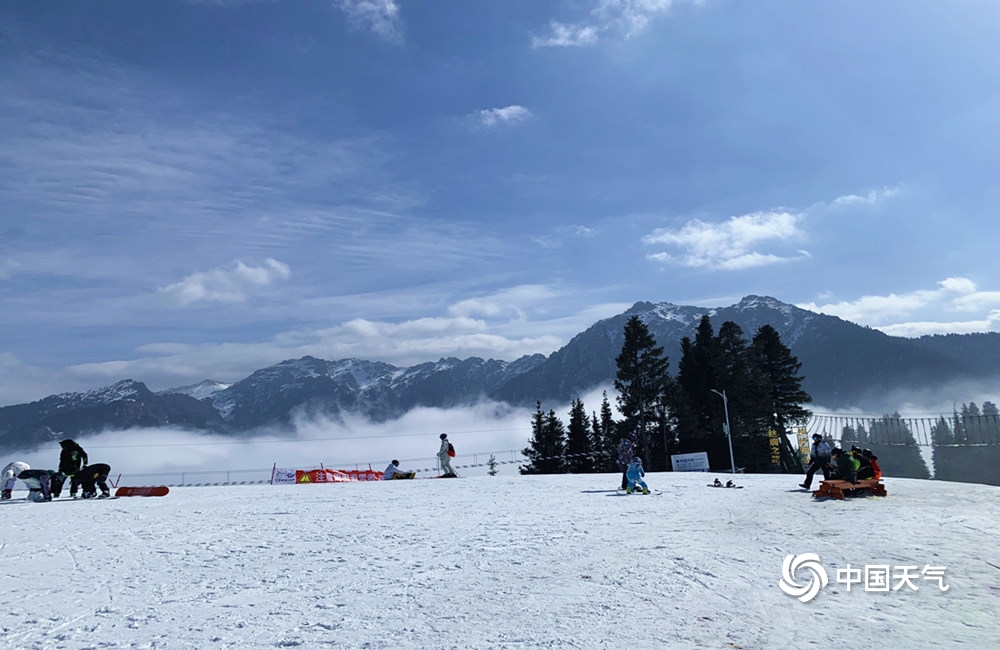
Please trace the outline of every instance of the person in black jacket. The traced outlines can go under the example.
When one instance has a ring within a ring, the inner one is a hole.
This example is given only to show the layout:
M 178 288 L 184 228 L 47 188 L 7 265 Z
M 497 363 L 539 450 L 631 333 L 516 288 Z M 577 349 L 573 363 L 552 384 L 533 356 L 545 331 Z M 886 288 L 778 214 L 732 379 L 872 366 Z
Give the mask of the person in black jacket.
M 835 448 L 832 453 L 837 472 L 837 479 L 848 481 L 853 484 L 857 482 L 856 472 L 854 463 L 850 456 L 840 448 Z
M 874 479 L 875 473 L 870 458 L 864 455 L 862 449 L 856 446 L 852 446 L 851 453 L 852 458 L 857 460 L 860 464 L 857 470 L 856 476 L 857 480 Z
M 108 476 L 111 470 L 110 465 L 103 463 L 96 463 L 83 468 L 78 473 L 82 489 L 82 497 L 85 499 L 97 497 L 97 487 L 101 492 L 100 498 L 106 498 L 110 497 L 110 493 L 107 481 Z
M 80 479 L 77 475 L 81 469 L 87 467 L 88 461 L 88 456 L 82 447 L 77 443 L 71 439 L 65 439 L 60 442 L 62 449 L 60 454 L 58 472 L 71 479 L 70 490 L 70 496 L 75 497 L 80 484 Z

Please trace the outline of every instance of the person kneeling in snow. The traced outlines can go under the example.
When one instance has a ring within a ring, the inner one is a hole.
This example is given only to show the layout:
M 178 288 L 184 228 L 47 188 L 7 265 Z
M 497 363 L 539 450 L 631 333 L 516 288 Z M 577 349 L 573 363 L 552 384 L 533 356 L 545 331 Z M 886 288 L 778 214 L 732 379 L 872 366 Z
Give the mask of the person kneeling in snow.
M 383 474 L 383 480 L 413 479 L 415 475 L 415 471 L 403 471 L 399 469 L 399 461 L 394 459 L 386 469 Z
M 29 488 L 28 500 L 36 502 L 51 501 L 53 497 L 53 491 L 55 491 L 55 496 L 58 497 L 65 479 L 62 475 L 52 470 L 28 469 L 19 473 L 17 477 L 26 483 Z
M 642 464 L 642 460 L 638 457 L 634 457 L 628 465 L 626 470 L 626 474 L 628 481 L 626 492 L 630 494 L 639 486 L 644 494 L 649 494 L 649 490 L 647 485 L 643 479 L 644 471 Z
M 83 468 L 75 475 L 79 478 L 82 490 L 82 496 L 84 499 L 97 497 L 97 487 L 101 492 L 100 498 L 106 498 L 110 497 L 110 493 L 107 481 L 108 476 L 111 470 L 110 465 L 103 463 L 97 463 Z
M 11 499 L 13 487 L 15 486 L 18 475 L 21 472 L 30 469 L 29 464 L 19 461 L 14 461 L 5 466 L 0 474 L 0 480 L 3 484 L 2 490 L 0 490 L 0 499 L 5 500 Z

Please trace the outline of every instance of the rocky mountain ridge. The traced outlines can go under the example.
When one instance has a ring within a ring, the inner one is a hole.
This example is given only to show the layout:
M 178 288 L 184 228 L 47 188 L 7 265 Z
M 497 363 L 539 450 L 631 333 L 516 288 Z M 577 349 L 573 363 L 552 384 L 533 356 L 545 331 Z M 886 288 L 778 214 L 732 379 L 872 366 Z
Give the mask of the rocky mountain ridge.
M 833 317 L 804 310 L 769 297 L 747 296 L 734 306 L 710 309 L 666 303 L 639 302 L 623 313 L 595 323 L 548 357 L 537 354 L 511 361 L 446 358 L 405 368 L 359 359 L 326 360 L 309 357 L 287 360 L 260 370 L 233 384 L 212 381 L 153 393 L 141 382 L 129 379 L 93 391 L 52 395 L 36 402 L 0 408 L 0 449 L 35 447 L 58 439 L 111 429 L 170 426 L 240 435 L 268 426 L 287 427 L 297 414 L 320 413 L 331 417 L 351 412 L 378 421 L 391 420 L 418 406 L 446 408 L 474 403 L 484 398 L 519 406 L 533 406 L 536 400 L 555 407 L 613 379 L 627 319 L 639 315 L 666 353 L 675 372 L 682 338 L 692 337 L 703 314 L 708 314 L 716 331 L 724 321 L 737 322 L 749 341 L 762 325 L 772 325 L 802 364 L 805 389 L 826 408 L 873 408 L 890 390 L 922 390 L 957 380 L 987 380 L 1000 376 L 1000 334 L 948 335 L 907 339 L 895 337 Z

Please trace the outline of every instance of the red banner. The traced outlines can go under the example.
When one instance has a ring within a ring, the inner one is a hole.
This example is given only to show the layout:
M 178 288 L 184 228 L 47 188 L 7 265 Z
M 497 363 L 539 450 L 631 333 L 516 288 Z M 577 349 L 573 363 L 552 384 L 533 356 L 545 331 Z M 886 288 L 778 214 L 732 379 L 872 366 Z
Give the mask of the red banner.
M 321 483 L 376 481 L 382 480 L 382 473 L 371 470 L 344 470 L 322 469 L 315 469 L 313 470 L 295 470 L 295 482 L 298 484 Z

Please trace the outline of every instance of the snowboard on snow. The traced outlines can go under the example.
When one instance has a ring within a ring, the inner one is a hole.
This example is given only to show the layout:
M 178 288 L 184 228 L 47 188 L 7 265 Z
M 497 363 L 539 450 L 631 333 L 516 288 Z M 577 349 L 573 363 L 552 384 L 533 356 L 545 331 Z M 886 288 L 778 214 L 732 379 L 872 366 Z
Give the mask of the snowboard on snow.
M 662 491 L 654 489 L 650 489 L 649 494 L 643 493 L 641 489 L 637 490 L 634 490 L 630 493 L 625 490 L 621 489 L 617 489 L 614 496 L 655 495 L 662 495 Z
M 730 485 L 722 485 L 708 484 L 708 487 L 724 488 L 733 489 L 742 489 L 743 487 L 744 486 Z
M 166 496 L 169 492 L 169 488 L 165 486 L 130 487 L 126 486 L 118 487 L 115 493 L 115 497 L 138 496 Z

